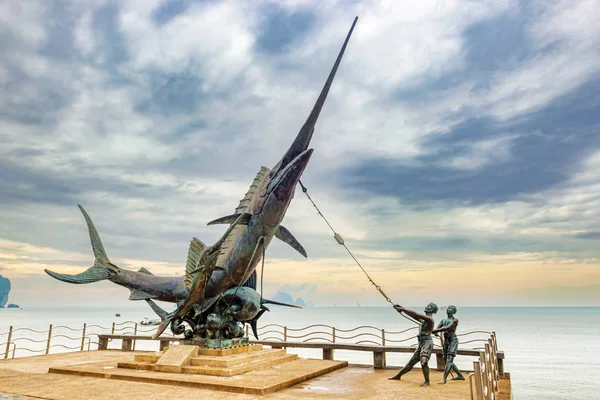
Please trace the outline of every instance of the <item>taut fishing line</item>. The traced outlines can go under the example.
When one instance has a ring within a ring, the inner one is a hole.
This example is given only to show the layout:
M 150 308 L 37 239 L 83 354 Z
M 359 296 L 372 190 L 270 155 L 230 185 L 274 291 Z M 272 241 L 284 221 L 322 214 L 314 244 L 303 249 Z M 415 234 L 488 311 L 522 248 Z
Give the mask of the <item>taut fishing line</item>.
M 334 234 L 334 238 L 338 244 L 342 245 L 367 277 L 369 281 L 379 292 L 385 299 L 389 303 L 394 306 L 394 304 L 381 288 L 380 286 L 375 283 L 350 250 L 346 245 L 342 237 L 336 232 L 317 206 L 308 193 L 307 189 L 299 179 L 299 183 L 303 191 L 309 200 L 326 223 Z M 419 322 L 407 315 L 402 312 L 400 314 L 405 318 L 412 322 L 416 324 L 420 324 Z

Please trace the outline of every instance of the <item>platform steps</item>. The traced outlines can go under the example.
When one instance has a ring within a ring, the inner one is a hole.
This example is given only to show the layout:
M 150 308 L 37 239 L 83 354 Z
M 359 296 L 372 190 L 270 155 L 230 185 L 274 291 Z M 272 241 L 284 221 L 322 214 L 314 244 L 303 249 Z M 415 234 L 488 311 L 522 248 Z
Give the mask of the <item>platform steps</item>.
M 175 345 L 165 352 L 140 354 L 135 355 L 133 362 L 119 362 L 117 367 L 141 370 L 146 370 L 166 372 L 173 372 L 204 375 L 229 377 L 275 366 L 298 359 L 297 354 L 286 354 L 286 349 L 262 349 L 262 345 L 254 345 L 236 349 L 216 350 L 193 348 L 187 348 L 193 346 L 179 346 Z M 178 352 L 177 357 L 167 354 Z M 169 356 L 172 361 L 164 362 Z

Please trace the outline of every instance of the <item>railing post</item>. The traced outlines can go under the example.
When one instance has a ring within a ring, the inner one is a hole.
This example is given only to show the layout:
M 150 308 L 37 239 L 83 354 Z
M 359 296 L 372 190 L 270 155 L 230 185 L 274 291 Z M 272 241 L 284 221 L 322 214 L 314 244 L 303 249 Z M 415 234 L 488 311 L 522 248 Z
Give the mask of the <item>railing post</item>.
M 107 350 L 108 346 L 108 338 L 104 336 L 100 335 L 98 335 L 98 350 Z
M 46 348 L 46 352 L 45 353 L 46 355 L 49 354 L 50 345 L 52 333 L 52 324 L 49 325 L 48 336 Z
M 482 374 L 480 362 L 476 359 L 473 363 L 474 370 L 475 386 L 475 399 L 478 400 L 484 400 L 483 389 Z
M 4 359 L 7 359 L 10 348 L 11 339 L 12 339 L 13 326 L 10 326 L 7 339 L 5 354 Z M 13 353 L 14 355 L 14 350 Z
M 484 352 L 480 352 L 480 356 L 479 356 L 482 373 L 481 375 L 482 379 L 482 390 L 484 400 L 489 400 L 491 397 L 491 393 L 493 390 L 493 383 L 491 383 L 491 377 L 489 361 L 489 355 L 487 347 L 488 346 L 486 343 L 486 349 Z
M 385 346 L 385 329 L 381 329 L 381 334 L 382 346 Z M 382 361 L 384 366 L 384 368 L 387 363 L 387 354 L 384 350 L 382 357 L 383 357 Z
M 115 322 L 113 322 L 112 325 L 111 331 L 111 335 L 114 335 L 115 331 Z M 111 338 L 106 340 L 108 340 L 108 342 L 112 342 L 113 339 Z
M 165 349 L 167 349 L 170 347 L 171 341 L 169 340 L 161 340 L 159 344 L 159 352 L 166 351 Z
M 498 389 L 497 375 L 495 357 L 493 350 L 492 344 L 491 343 L 491 339 L 488 339 L 488 343 L 485 344 L 486 356 L 486 360 L 488 368 L 488 386 L 493 393 L 497 393 Z
M 381 369 L 385 368 L 386 364 L 385 355 L 386 353 L 382 350 L 380 351 L 373 351 L 373 358 L 374 368 L 377 369 Z
M 134 326 L 134 337 L 138 334 L 137 333 L 138 323 L 136 322 Z M 132 345 L 132 350 L 135 350 L 136 342 L 136 340 L 134 339 Z
M 245 324 L 245 336 L 248 337 L 249 335 L 249 333 L 248 324 Z
M 10 348 L 10 344 L 12 336 L 13 326 L 10 326 L 9 329 L 6 346 L 4 359 L 7 359 Z
M 498 379 L 499 381 L 500 377 L 504 377 L 504 364 L 503 366 L 504 361 L 503 359 L 498 357 L 498 348 L 497 337 L 495 331 L 492 331 L 493 349 L 494 347 L 495 358 L 497 365 Z
M 446 361 L 443 353 L 436 353 L 436 369 L 441 371 L 445 371 Z
M 84 323 L 83 326 L 82 334 L 81 343 L 80 351 L 84 351 L 85 340 L 86 334 L 86 323 Z
M 492 365 L 492 372 L 494 383 L 494 389 L 496 393 L 498 390 L 499 374 L 498 370 L 497 353 L 494 347 L 493 336 L 491 336 L 488 340 L 491 355 L 490 356 L 490 361 Z
M 122 350 L 123 352 L 132 351 L 132 345 L 133 339 L 129 338 L 123 338 L 122 341 Z
M 336 335 L 336 328 L 334 327 L 332 327 L 332 343 L 335 343 Z
M 287 326 L 284 326 L 283 329 L 283 341 L 286 342 L 287 342 Z M 284 348 L 286 348 L 285 345 Z

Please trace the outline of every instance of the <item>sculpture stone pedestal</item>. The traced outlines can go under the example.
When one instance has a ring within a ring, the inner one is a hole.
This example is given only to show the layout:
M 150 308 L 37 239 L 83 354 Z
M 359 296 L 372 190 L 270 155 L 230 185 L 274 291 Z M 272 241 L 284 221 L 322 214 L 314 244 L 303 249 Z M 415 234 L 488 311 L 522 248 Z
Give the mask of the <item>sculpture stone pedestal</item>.
M 201 348 L 216 349 L 225 349 L 232 348 L 249 345 L 249 337 L 241 337 L 243 338 L 223 339 L 214 339 L 194 338 L 181 340 L 180 343 L 183 345 L 193 345 L 197 346 Z
M 54 373 L 130 381 L 137 381 L 167 385 L 193 387 L 230 392 L 260 395 L 272 393 L 347 366 L 347 361 L 299 359 L 296 354 L 287 354 L 285 349 L 269 348 L 264 349 L 260 344 L 239 345 L 235 347 L 223 348 L 201 348 L 196 345 L 173 344 L 161 352 L 131 352 L 123 353 L 124 360 L 110 365 L 104 362 L 50 368 L 48 373 Z

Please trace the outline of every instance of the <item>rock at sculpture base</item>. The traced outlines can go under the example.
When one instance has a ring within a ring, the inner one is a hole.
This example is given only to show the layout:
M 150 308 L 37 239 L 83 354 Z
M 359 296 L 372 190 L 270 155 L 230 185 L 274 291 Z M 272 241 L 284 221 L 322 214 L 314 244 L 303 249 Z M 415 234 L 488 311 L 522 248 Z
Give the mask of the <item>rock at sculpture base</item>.
M 247 337 L 228 339 L 210 339 L 194 337 L 189 339 L 185 339 L 181 341 L 181 344 L 186 345 L 195 345 L 201 348 L 214 349 L 225 349 L 244 346 L 249 346 L 249 338 Z

